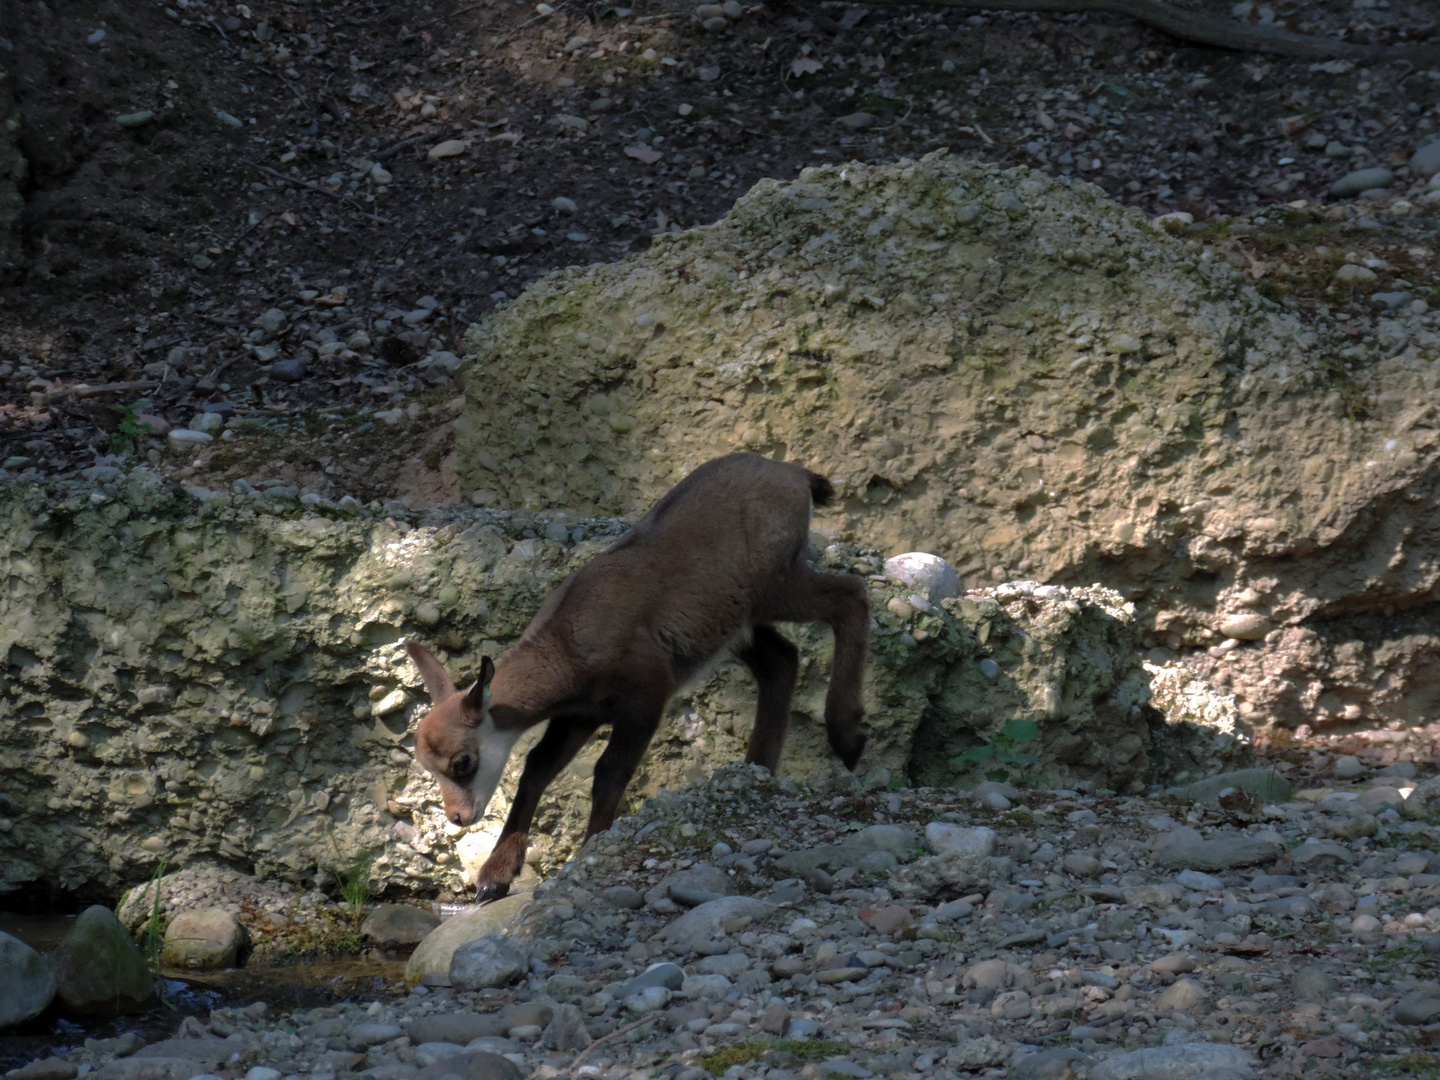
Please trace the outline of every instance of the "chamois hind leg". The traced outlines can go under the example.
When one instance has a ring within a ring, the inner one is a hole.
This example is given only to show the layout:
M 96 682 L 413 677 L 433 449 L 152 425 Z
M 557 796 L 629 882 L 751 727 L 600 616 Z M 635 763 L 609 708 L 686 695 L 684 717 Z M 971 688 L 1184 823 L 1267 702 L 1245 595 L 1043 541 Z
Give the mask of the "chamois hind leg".
M 599 723 L 591 718 L 554 717 L 549 721 L 545 733 L 529 753 L 517 787 L 516 797 L 496 845 L 477 876 L 476 903 L 487 903 L 504 897 L 523 867 L 528 844 L 528 834 L 544 790 L 570 762 L 593 735 Z
M 609 828 L 613 824 L 626 788 L 660 723 L 672 684 L 668 674 L 658 677 L 655 684 L 630 691 L 614 710 L 611 717 L 612 731 L 608 744 L 595 766 L 592 794 L 592 809 L 585 835 L 586 839 Z
M 870 613 L 864 580 L 849 574 L 817 574 L 801 564 L 768 602 L 762 615 L 772 620 L 824 622 L 831 627 L 835 640 L 833 668 L 826 699 L 825 712 L 827 736 L 833 750 L 848 769 L 854 770 L 867 740 L 860 726 L 863 715 L 862 686 L 867 650 Z
M 758 685 L 758 699 L 756 717 L 745 760 L 763 766 L 776 773 L 789 726 L 791 704 L 798 671 L 798 649 L 772 626 L 761 624 L 753 627 L 751 642 L 736 655 L 750 670 Z

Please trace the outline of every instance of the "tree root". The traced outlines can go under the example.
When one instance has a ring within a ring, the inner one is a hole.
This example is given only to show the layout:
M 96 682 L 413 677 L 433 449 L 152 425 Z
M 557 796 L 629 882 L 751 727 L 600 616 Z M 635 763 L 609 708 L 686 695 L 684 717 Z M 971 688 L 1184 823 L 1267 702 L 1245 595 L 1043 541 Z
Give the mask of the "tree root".
M 1104 13 L 1131 17 L 1176 39 L 1245 52 L 1256 52 L 1309 60 L 1346 59 L 1361 63 L 1406 61 L 1425 67 L 1440 65 L 1440 45 L 1413 43 L 1390 45 L 1368 45 L 1303 34 L 1264 24 L 1252 24 L 1178 9 L 1160 0 L 859 0 L 869 6 L 895 7 L 906 6 L 937 7 L 976 11 L 1001 11 L 1061 14 Z

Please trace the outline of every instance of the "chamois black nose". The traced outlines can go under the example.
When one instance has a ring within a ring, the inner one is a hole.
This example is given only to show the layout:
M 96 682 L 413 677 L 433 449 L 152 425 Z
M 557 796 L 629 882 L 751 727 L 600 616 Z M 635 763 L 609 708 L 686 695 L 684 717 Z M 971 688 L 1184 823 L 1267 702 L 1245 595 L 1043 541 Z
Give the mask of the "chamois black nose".
M 457 826 L 461 826 L 465 825 L 464 816 L 459 810 L 450 812 L 449 817 L 450 822 Z

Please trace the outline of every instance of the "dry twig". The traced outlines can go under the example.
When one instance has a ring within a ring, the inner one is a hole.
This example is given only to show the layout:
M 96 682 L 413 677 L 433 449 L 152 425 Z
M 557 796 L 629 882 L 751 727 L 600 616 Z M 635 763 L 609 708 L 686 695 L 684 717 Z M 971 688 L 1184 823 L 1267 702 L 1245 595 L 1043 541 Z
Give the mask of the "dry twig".
M 572 1060 L 567 1071 L 573 1074 L 589 1055 L 602 1045 L 615 1040 L 621 1036 L 655 1019 L 655 1015 L 651 1014 L 618 1029 L 594 1041 Z

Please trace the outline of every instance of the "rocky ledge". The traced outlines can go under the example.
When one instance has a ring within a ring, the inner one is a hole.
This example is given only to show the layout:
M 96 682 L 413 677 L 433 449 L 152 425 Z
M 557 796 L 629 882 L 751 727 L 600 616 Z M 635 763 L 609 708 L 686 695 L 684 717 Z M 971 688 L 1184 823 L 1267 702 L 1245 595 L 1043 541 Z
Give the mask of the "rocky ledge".
M 1440 783 L 1401 763 L 1356 790 L 1354 762 L 1340 760 L 1336 785 L 1291 793 L 1283 775 L 1261 769 L 1152 798 L 1025 791 L 988 782 L 973 790 L 869 789 L 848 775 L 796 784 L 741 765 L 722 769 L 708 785 L 649 800 L 535 891 L 447 921 L 412 957 L 408 996 L 278 1015 L 263 1003 L 212 1012 L 207 1025 L 189 1019 L 176 1038 L 140 1048 L 136 1039 L 91 1044 L 10 1073 L 7 1080 L 67 1080 L 81 1072 L 109 1080 L 190 1080 L 199 1075 L 250 1080 L 511 1080 L 576 1076 L 615 1080 L 820 1080 L 829 1077 L 929 1080 L 981 1076 L 1042 1080 L 1231 1080 L 1299 1075 L 1411 1075 L 1434 1067 L 1434 1056 L 1416 1049 L 1440 1029 L 1440 985 L 1425 980 L 1440 949 L 1440 831 L 1433 823 Z

